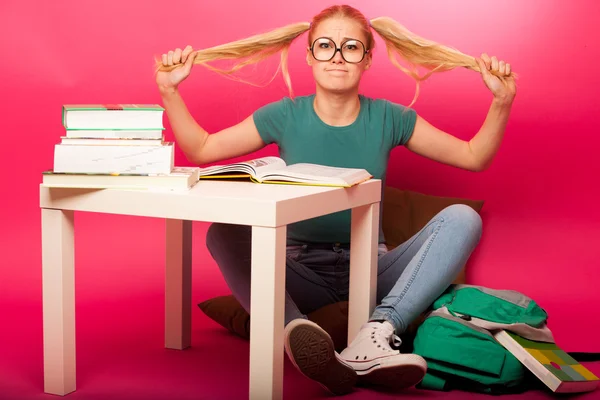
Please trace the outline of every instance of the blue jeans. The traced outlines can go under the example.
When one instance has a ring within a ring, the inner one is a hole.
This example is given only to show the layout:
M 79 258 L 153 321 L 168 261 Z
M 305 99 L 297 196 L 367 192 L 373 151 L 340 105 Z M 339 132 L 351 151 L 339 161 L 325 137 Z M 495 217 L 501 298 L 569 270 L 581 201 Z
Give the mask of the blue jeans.
M 370 320 L 387 320 L 394 326 L 397 334 L 403 333 L 411 322 L 430 306 L 456 278 L 480 240 L 482 227 L 480 215 L 469 206 L 457 204 L 447 207 L 431 219 L 422 229 L 407 241 L 390 251 L 383 246 L 379 246 L 377 285 L 377 305 Z M 306 318 L 306 314 L 331 303 L 348 300 L 350 250 L 346 248 L 334 245 L 306 245 L 288 246 L 286 261 L 286 287 L 285 320 L 286 324 L 296 318 Z M 218 265 L 232 293 L 246 310 L 250 312 L 251 227 L 216 223 L 210 226 L 207 235 L 207 247 Z

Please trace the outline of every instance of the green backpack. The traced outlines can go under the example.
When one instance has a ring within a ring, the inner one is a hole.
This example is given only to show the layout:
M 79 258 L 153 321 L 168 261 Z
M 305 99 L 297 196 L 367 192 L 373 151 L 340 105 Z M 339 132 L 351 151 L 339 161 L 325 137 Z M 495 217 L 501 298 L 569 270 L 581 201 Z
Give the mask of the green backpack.
M 413 352 L 425 358 L 428 364 L 428 372 L 418 388 L 437 390 L 450 390 L 454 389 L 494 394 L 523 392 L 531 387 L 525 377 L 529 373 L 515 357 L 494 339 L 489 330 L 481 326 L 503 329 L 510 325 L 511 330 L 522 328 L 529 333 L 548 332 L 550 330 L 540 331 L 539 327 L 545 327 L 547 313 L 533 300 L 518 292 L 506 290 L 495 290 L 479 286 L 465 285 L 452 285 L 433 303 L 433 308 L 416 332 Z

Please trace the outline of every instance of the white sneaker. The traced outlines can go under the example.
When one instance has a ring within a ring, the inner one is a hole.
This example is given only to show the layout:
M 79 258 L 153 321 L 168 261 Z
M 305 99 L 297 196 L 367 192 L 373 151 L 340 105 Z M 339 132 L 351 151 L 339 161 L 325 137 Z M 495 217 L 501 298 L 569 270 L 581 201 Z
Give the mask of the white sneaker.
M 347 348 L 341 352 L 340 357 L 357 372 L 359 384 L 383 386 L 390 389 L 397 390 L 411 387 L 419 383 L 425 375 L 427 370 L 427 363 L 421 356 L 414 354 L 401 354 L 399 350 L 393 350 L 389 343 L 399 346 L 401 342 L 399 337 L 395 335 L 393 326 L 387 322 L 370 322 L 362 326 L 357 336 Z
M 329 334 L 314 322 L 304 319 L 295 319 L 286 325 L 284 343 L 286 352 L 291 361 L 300 371 L 304 375 L 320 384 L 332 393 L 338 395 L 350 393 L 357 382 L 357 375 L 353 368 L 344 363 L 335 351 L 334 344 Z

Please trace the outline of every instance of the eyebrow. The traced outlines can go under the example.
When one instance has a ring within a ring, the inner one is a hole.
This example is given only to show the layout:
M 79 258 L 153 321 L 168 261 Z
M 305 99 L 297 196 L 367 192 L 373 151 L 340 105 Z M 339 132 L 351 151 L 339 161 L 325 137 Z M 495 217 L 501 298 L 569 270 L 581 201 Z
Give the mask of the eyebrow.
M 345 37 L 343 39 L 342 37 L 342 42 L 349 40 L 359 40 L 360 42 L 360 39 Z M 333 38 L 324 36 L 323 37 L 331 40 L 335 42 L 335 40 Z

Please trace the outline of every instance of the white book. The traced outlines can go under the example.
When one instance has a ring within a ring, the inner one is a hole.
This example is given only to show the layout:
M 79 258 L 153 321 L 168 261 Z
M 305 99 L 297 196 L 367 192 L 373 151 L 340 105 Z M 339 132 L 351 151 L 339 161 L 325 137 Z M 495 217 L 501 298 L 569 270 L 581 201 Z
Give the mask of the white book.
M 133 139 L 119 138 L 115 139 L 105 138 L 79 138 L 61 137 L 61 144 L 72 145 L 94 145 L 103 146 L 107 145 L 116 146 L 160 146 L 164 144 L 163 139 Z
M 67 129 L 65 135 L 67 138 L 84 138 L 107 139 L 162 139 L 164 128 L 162 129 Z
M 164 110 L 161 106 L 154 104 L 74 104 L 72 105 L 63 105 L 63 124 L 66 129 L 128 129 L 132 130 L 141 129 L 153 129 L 155 130 L 164 128 L 163 123 L 163 114 Z
M 155 173 L 169 174 L 174 166 L 174 147 L 172 143 L 166 143 L 161 146 L 108 146 L 86 145 L 73 145 L 59 144 L 55 145 L 54 158 L 54 172 L 63 173 L 131 173 L 144 174 Z
M 243 162 L 224 165 L 217 165 L 201 169 L 200 174 L 200 179 L 224 179 L 249 177 L 253 181 L 257 183 L 288 184 L 345 187 L 350 187 L 370 179 L 372 175 L 364 169 L 334 167 L 316 164 L 302 163 L 287 165 L 285 161 L 278 157 L 264 157 Z
M 98 189 L 115 188 L 148 189 L 153 189 L 157 188 L 166 189 L 188 189 L 195 185 L 198 181 L 200 168 L 196 167 L 174 167 L 170 173 L 166 174 L 88 174 L 58 173 L 51 170 L 43 172 L 43 178 L 42 185 L 48 187 L 79 188 L 94 188 Z

